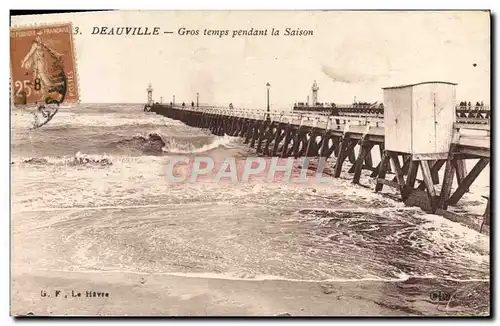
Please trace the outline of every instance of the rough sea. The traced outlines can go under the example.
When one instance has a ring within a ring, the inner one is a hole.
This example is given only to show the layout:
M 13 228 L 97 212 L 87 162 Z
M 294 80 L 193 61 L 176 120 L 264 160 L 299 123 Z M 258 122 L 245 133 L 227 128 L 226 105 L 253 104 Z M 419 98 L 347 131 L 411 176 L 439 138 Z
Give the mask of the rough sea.
M 383 295 L 377 295 L 377 304 L 412 314 L 475 315 L 489 314 L 489 284 L 490 267 L 489 236 L 438 215 L 429 214 L 417 207 L 407 207 L 392 197 L 373 192 L 373 182 L 365 172 L 361 182 L 369 187 L 352 185 L 348 172 L 343 172 L 342 177 L 326 184 L 269 183 L 263 180 L 240 184 L 228 182 L 219 184 L 206 180 L 194 183 L 175 184 L 168 181 L 166 166 L 173 155 L 212 157 L 217 160 L 235 156 L 238 161 L 254 155 L 241 138 L 213 135 L 207 130 L 196 129 L 153 113 L 144 113 L 141 104 L 79 104 L 60 111 L 49 124 L 39 129 L 30 130 L 33 109 L 13 109 L 11 113 L 11 198 L 12 270 L 26 272 L 39 270 L 68 271 L 112 271 L 180 275 L 190 277 L 257 280 L 278 279 L 302 282 L 385 282 L 391 285 Z M 472 205 L 471 214 L 483 214 L 485 201 L 481 198 L 489 177 L 482 177 L 483 184 L 475 185 L 462 201 L 463 206 Z M 435 300 L 439 291 L 446 293 L 445 300 Z

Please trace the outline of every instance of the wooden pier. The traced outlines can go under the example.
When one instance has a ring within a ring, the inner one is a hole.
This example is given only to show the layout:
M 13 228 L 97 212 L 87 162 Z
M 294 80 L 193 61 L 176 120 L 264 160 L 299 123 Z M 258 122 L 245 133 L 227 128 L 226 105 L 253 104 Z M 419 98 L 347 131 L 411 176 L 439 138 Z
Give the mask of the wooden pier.
M 358 112 L 357 116 L 327 113 L 269 112 L 262 110 L 250 110 L 203 106 L 199 107 L 153 104 L 151 111 L 182 122 L 193 127 L 209 129 L 213 134 L 221 136 L 227 135 L 240 137 L 260 155 L 279 157 L 323 157 L 327 159 L 335 158 L 333 176 L 337 178 L 341 176 L 343 166 L 348 161 L 351 165 L 348 173 L 352 174 L 352 182 L 359 185 L 362 170 L 369 170 L 371 177 L 376 178 L 375 191 L 379 192 L 386 186 L 396 188 L 405 202 L 414 191 L 426 191 L 432 212 L 456 204 L 468 190 L 483 169 L 490 163 L 490 121 L 489 112 L 486 117 L 483 109 L 480 115 L 469 116 L 453 105 L 453 117 L 443 117 L 451 120 L 449 136 L 444 134 L 434 126 L 438 121 L 421 119 L 416 133 L 421 133 L 426 131 L 425 124 L 430 124 L 431 129 L 435 130 L 437 137 L 433 149 L 420 139 L 410 141 L 412 148 L 423 147 L 420 151 L 408 150 L 404 148 L 404 135 L 391 135 L 390 132 L 399 132 L 395 127 L 405 127 L 399 109 L 389 113 L 391 105 L 385 106 L 384 117 L 374 116 L 371 111 L 365 116 Z M 465 160 L 474 159 L 478 161 L 470 172 L 466 171 Z M 375 165 L 372 156 L 374 150 L 380 152 L 381 161 Z M 446 146 L 446 151 L 434 150 L 437 146 Z M 441 181 L 438 172 L 444 168 L 444 177 Z M 423 179 L 417 180 L 419 168 Z M 452 190 L 454 179 L 459 186 Z M 486 214 L 489 218 L 489 198 Z M 396 125 L 385 126 L 392 123 L 395 118 Z M 416 134 L 412 137 L 422 137 Z

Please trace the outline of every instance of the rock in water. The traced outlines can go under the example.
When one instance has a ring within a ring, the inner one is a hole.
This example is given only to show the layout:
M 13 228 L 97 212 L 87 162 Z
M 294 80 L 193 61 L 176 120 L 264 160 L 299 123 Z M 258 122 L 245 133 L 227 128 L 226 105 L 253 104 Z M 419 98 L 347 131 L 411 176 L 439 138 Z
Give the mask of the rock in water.
M 157 134 L 153 133 L 148 135 L 148 138 L 143 148 L 144 152 L 149 153 L 160 153 L 162 152 L 162 148 L 166 145 L 162 137 Z

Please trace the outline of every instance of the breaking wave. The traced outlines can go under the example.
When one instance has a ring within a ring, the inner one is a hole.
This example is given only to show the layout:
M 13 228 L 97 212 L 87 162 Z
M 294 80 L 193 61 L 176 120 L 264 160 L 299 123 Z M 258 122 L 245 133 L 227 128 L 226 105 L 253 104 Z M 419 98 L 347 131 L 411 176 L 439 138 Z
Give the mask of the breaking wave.
M 133 151 L 137 151 L 144 154 L 149 154 L 158 155 L 163 153 L 163 148 L 166 144 L 165 140 L 160 134 L 156 133 L 150 133 L 145 137 L 141 135 L 137 135 L 131 138 L 124 139 L 110 143 L 108 147 L 116 147 L 121 149 Z
M 307 221 L 315 225 L 313 235 L 317 240 L 332 248 L 349 245 L 354 246 L 364 252 L 371 251 L 370 263 L 372 270 L 377 269 L 381 272 L 404 273 L 412 277 L 424 277 L 446 279 L 463 279 L 472 278 L 478 280 L 487 280 L 489 272 L 489 241 L 488 237 L 468 228 L 436 215 L 421 213 L 415 208 L 401 208 L 393 207 L 376 209 L 349 209 L 331 210 L 303 209 L 298 212 L 302 221 Z M 422 264 L 426 259 L 429 264 Z
M 165 154 L 186 154 L 207 152 L 219 148 L 229 148 L 233 142 L 237 141 L 238 137 L 231 137 L 226 135 L 221 137 L 209 136 L 205 135 L 190 137 L 176 137 L 163 135 L 159 132 L 153 132 L 148 134 L 138 134 L 130 138 L 124 139 L 110 143 L 108 147 L 111 148 L 115 147 L 129 152 L 134 151 L 146 154 L 158 155 Z
M 169 138 L 166 143 L 163 149 L 164 153 L 184 154 L 197 153 L 201 153 L 213 150 L 221 147 L 228 148 L 234 143 L 238 140 L 238 137 L 233 137 L 226 135 L 225 136 L 213 137 L 210 143 L 199 146 L 190 142 L 184 143 L 180 141 L 173 138 Z
M 105 155 L 91 155 L 85 154 L 78 152 L 74 156 L 52 157 L 36 157 L 21 159 L 19 163 L 34 165 L 49 165 L 72 166 L 109 166 L 113 164 L 112 160 L 109 156 Z M 10 164 L 14 164 L 17 162 L 13 162 Z

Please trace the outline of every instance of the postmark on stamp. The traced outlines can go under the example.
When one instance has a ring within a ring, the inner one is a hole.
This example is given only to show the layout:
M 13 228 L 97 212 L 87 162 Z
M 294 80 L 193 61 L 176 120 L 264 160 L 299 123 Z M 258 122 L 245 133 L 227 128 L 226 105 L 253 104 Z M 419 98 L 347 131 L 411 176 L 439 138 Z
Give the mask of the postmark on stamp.
M 79 101 L 79 89 L 73 43 L 72 27 L 71 23 L 39 26 L 11 28 L 10 33 L 11 77 L 12 89 L 11 94 L 15 104 L 34 104 L 35 102 L 48 104 L 53 103 L 73 103 Z

